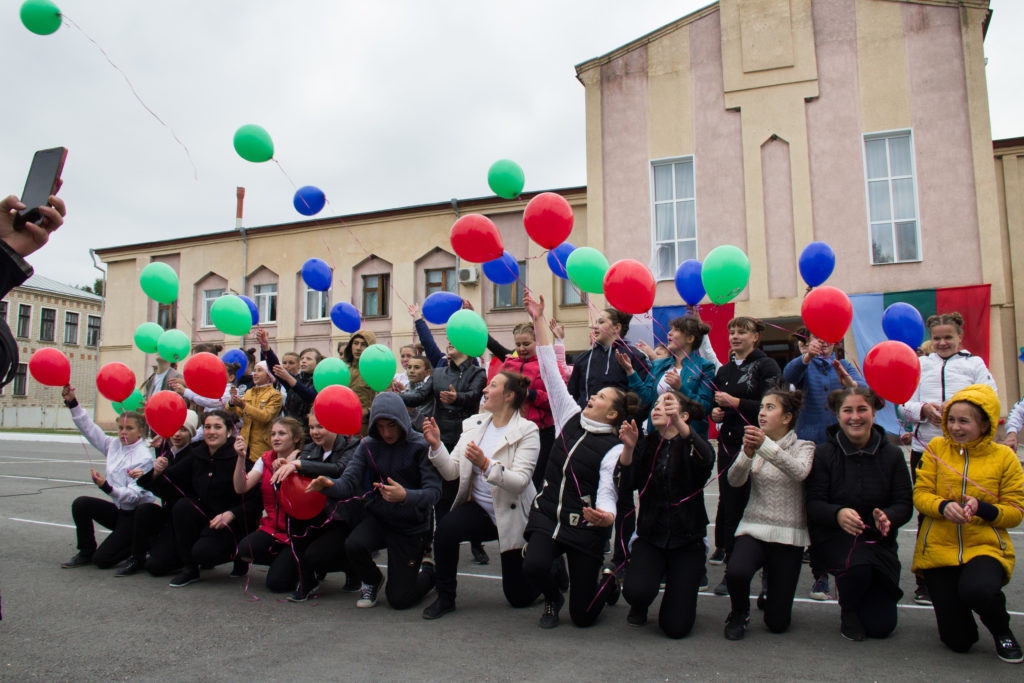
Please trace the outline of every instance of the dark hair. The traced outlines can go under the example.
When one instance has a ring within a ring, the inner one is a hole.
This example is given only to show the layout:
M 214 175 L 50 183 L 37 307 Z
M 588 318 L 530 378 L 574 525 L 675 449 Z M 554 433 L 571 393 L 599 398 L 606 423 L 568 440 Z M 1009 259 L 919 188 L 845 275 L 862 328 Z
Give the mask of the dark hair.
M 676 399 L 680 406 L 680 413 L 688 413 L 688 418 L 687 422 L 701 422 L 705 417 L 705 411 L 702 405 L 685 394 L 680 391 L 675 390 L 671 390 L 665 393 L 673 395 Z
M 272 424 L 281 424 L 287 427 L 292 436 L 295 449 L 300 449 L 304 442 L 304 431 L 301 423 L 293 417 L 279 417 L 272 422 Z
M 795 429 L 796 424 L 803 401 L 803 392 L 799 390 L 790 391 L 781 387 L 772 387 L 764 392 L 762 399 L 769 396 L 774 396 L 778 398 L 783 412 L 791 415 L 790 429 Z
M 761 334 L 766 328 L 765 324 L 760 320 L 746 316 L 737 316 L 730 320 L 726 328 L 731 331 L 734 327 Z
M 409 361 L 415 360 L 422 361 L 424 364 L 425 369 L 429 370 L 433 369 L 431 364 L 428 358 L 424 355 L 418 354 L 409 359 Z
M 193 346 L 192 352 L 195 354 L 203 352 L 208 352 L 218 356 L 223 351 L 224 345 L 212 343 L 198 343 Z
M 343 350 L 346 345 L 347 342 L 343 341 L 339 341 L 336 347 L 336 352 L 339 354 L 343 354 Z
M 244 349 L 244 351 L 249 360 L 249 365 L 253 367 L 256 363 L 255 348 Z
M 241 367 L 240 363 L 234 362 L 225 362 L 224 366 L 229 377 L 234 379 Z
M 293 351 L 289 351 L 281 354 L 281 360 L 289 356 L 294 357 L 298 360 L 300 356 L 299 352 Z
M 838 414 L 844 402 L 851 396 L 855 395 L 863 397 L 868 404 L 876 411 L 881 410 L 885 405 L 885 401 L 878 396 L 868 387 L 858 386 L 845 388 L 836 390 L 830 393 L 827 399 L 827 403 L 829 408 L 834 414 Z
M 632 314 L 622 312 L 612 307 L 603 309 L 608 316 L 612 324 L 616 324 L 620 325 L 619 337 L 625 337 L 628 332 L 629 326 L 632 318 Z
M 949 312 L 951 313 L 938 314 L 930 316 L 927 320 L 926 325 L 929 331 L 935 326 L 944 325 L 951 325 L 955 327 L 958 335 L 962 335 L 964 320 L 961 314 L 957 312 Z
M 203 424 L 210 417 L 214 417 L 222 421 L 228 430 L 229 438 L 235 430 L 235 419 L 233 415 L 224 409 L 206 410 L 203 416 Z
M 975 416 L 979 418 L 979 422 L 985 426 L 982 434 L 987 434 L 992 428 L 991 421 L 989 417 L 982 407 L 966 399 L 962 399 L 954 402 L 950 403 L 945 412 L 944 421 L 948 415 L 949 409 L 954 405 L 962 403 L 971 406 L 974 410 Z
M 321 352 L 317 349 L 313 347 L 307 347 L 298 354 L 300 359 L 304 355 L 308 353 L 312 353 L 317 363 L 318 365 L 324 358 Z
M 636 418 L 640 413 L 642 405 L 640 397 L 636 393 L 629 391 L 624 391 L 616 387 L 606 387 L 612 389 L 615 393 L 615 398 L 612 403 L 612 409 L 616 411 L 616 419 L 611 425 L 617 430 L 625 420 Z
M 692 348 L 696 349 L 700 347 L 704 338 L 710 332 L 710 326 L 700 320 L 700 318 L 694 315 L 686 315 L 674 319 L 669 323 L 670 327 L 685 335 L 689 335 L 694 337 Z
M 504 389 L 505 393 L 511 392 L 514 393 L 513 408 L 518 410 L 526 400 L 530 385 L 531 380 L 523 375 L 509 371 L 504 370 L 496 374 L 505 377 L 505 385 Z
M 792 335 L 793 340 L 799 343 L 808 343 L 811 334 L 809 330 L 806 326 L 802 326 L 797 328 Z
M 148 425 L 143 415 L 135 411 L 126 411 L 119 415 L 117 419 L 124 418 L 132 420 L 135 424 L 136 428 L 140 431 L 143 436 L 145 436 L 148 430 Z

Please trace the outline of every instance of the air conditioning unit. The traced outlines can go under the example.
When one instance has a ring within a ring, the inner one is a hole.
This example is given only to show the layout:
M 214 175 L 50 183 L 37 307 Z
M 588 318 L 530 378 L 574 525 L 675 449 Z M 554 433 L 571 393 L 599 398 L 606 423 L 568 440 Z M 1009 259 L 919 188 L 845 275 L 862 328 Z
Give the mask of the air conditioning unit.
M 461 285 L 474 285 L 478 283 L 479 277 L 479 271 L 475 265 L 468 264 L 458 268 L 458 283 Z

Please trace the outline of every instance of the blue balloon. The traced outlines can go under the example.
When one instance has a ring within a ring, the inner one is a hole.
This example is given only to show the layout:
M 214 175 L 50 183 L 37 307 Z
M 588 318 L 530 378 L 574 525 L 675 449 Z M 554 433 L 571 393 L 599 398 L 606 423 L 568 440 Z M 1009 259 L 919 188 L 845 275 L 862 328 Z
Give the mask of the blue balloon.
M 433 324 L 446 324 L 451 316 L 462 308 L 462 299 L 455 293 L 441 291 L 443 292 L 436 292 L 427 297 L 422 308 L 423 317 L 429 322 Z
M 547 261 L 550 269 L 556 276 L 562 279 L 568 279 L 568 275 L 566 269 L 566 262 L 570 254 L 575 250 L 575 246 L 568 242 L 564 242 L 548 252 L 547 257 Z
M 503 251 L 503 256 L 497 259 L 487 262 L 482 265 L 482 269 L 485 276 L 495 284 L 504 285 L 510 284 L 516 281 L 519 277 L 519 268 L 518 263 L 515 258 L 507 251 Z
M 690 306 L 697 306 L 706 294 L 701 276 L 702 266 L 701 262 L 695 259 L 688 259 L 679 265 L 675 277 L 675 286 L 682 299 Z
M 333 274 L 329 265 L 324 261 L 318 258 L 311 258 L 304 263 L 301 270 L 302 279 L 310 289 L 318 291 L 327 291 L 331 286 Z
M 835 253 L 827 243 L 815 241 L 808 244 L 803 250 L 799 259 L 799 268 L 802 278 L 811 287 L 815 287 L 824 283 L 833 272 L 836 260 Z
M 902 302 L 898 302 L 889 306 L 883 313 L 882 322 L 883 331 L 888 339 L 905 343 L 913 349 L 917 349 L 922 343 L 925 337 L 925 324 L 920 312 L 912 305 Z
M 350 333 L 354 333 L 360 329 L 361 320 L 359 311 L 351 304 L 347 302 L 341 302 L 333 305 L 330 312 L 331 319 L 335 326 L 344 331 Z
M 258 325 L 259 321 L 259 312 L 258 308 L 256 304 L 252 299 L 248 297 L 243 295 L 239 295 L 239 298 L 243 300 L 246 304 L 251 312 L 252 322 L 253 325 Z
M 223 354 L 221 360 L 225 363 L 239 363 L 239 369 L 236 373 L 235 377 L 235 381 L 239 380 L 244 376 L 248 366 L 248 356 L 242 349 L 232 349 Z
M 296 191 L 293 200 L 293 204 L 296 210 L 301 214 L 307 216 L 311 216 L 317 214 L 322 210 L 326 202 L 326 198 L 324 192 L 315 186 L 303 186 Z

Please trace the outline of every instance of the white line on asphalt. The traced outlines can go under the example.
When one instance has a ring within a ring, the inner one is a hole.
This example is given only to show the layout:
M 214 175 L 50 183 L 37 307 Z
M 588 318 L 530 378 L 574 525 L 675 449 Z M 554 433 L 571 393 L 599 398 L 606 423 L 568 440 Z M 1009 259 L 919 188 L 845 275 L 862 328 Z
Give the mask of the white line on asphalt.
M 41 477 L 18 475 L 0 475 L 0 478 L 5 478 L 24 479 L 33 480 L 52 481 L 57 482 L 78 484 L 83 485 L 93 483 L 91 482 L 86 482 L 78 480 L 70 480 Z
M 0 464 L 4 464 L 8 461 L 18 460 L 23 462 L 15 464 L 23 464 L 26 462 L 35 462 L 46 463 L 63 464 L 67 463 L 74 464 L 92 464 L 91 460 L 71 459 L 42 458 L 26 456 L 4 456 L 0 455 L 0 459 L 3 459 Z

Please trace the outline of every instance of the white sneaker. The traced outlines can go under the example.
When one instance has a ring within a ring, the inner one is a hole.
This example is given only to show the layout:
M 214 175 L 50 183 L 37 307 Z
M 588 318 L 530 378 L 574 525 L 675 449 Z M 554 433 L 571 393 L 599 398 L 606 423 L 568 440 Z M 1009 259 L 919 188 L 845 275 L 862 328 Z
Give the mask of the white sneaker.
M 375 606 L 378 600 L 380 594 L 383 589 L 386 579 L 382 578 L 379 584 L 375 586 L 365 583 L 361 583 L 360 596 L 356 604 L 357 608 L 371 608 Z

